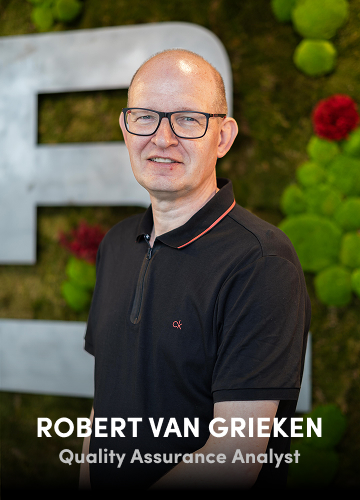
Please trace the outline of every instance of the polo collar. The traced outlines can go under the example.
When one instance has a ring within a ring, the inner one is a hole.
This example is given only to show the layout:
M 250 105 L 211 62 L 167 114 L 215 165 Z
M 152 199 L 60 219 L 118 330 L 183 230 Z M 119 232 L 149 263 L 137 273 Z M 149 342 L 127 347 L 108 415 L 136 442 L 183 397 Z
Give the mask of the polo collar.
M 221 178 L 217 178 L 217 185 L 219 190 L 210 200 L 183 225 L 159 236 L 156 239 L 171 247 L 180 249 L 185 247 L 204 235 L 222 220 L 235 206 L 235 202 L 231 180 Z M 153 222 L 152 207 L 150 205 L 144 214 L 139 224 L 137 241 L 141 241 L 145 235 L 150 235 L 153 227 Z

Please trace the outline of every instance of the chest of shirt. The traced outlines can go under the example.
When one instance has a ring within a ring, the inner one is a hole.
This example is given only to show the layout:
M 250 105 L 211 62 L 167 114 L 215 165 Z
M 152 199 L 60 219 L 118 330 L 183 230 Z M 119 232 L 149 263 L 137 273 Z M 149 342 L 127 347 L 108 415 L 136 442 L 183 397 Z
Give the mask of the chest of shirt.
M 169 363 L 177 363 L 179 358 L 185 356 L 188 363 L 195 363 L 203 366 L 204 362 L 216 357 L 218 326 L 213 323 L 218 293 L 223 281 L 220 276 L 218 263 L 206 262 L 206 255 L 200 260 L 190 252 L 180 251 L 174 260 L 174 250 L 161 245 L 155 246 L 150 259 L 145 245 L 136 245 L 131 256 L 123 255 L 117 259 L 104 258 L 99 269 L 93 308 L 97 316 L 92 318 L 93 327 L 96 332 L 96 351 L 118 353 L 144 352 L 148 358 L 166 358 Z M 131 259 L 131 266 L 126 258 Z

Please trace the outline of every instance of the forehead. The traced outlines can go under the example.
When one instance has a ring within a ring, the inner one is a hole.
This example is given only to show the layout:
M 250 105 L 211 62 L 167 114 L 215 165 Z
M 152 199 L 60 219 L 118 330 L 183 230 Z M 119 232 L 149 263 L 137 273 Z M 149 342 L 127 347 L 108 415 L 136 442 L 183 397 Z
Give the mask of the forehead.
M 129 97 L 129 106 L 145 107 L 155 109 L 159 111 L 169 111 L 185 109 L 202 110 L 200 111 L 211 112 L 215 98 L 216 90 L 215 81 L 211 69 L 207 67 L 205 63 L 187 58 L 186 57 L 168 57 L 151 60 L 147 63 L 141 69 L 134 80 Z

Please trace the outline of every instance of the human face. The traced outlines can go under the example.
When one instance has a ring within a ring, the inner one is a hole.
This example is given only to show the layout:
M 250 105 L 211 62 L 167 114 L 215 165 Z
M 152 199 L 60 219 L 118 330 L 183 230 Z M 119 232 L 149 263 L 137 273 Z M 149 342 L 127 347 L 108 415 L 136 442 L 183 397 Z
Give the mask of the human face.
M 163 119 L 156 133 L 151 136 L 136 136 L 128 133 L 125 129 L 122 115 L 120 123 L 128 150 L 134 175 L 138 182 L 152 195 L 160 197 L 174 197 L 216 188 L 215 167 L 218 155 L 218 146 L 221 134 L 221 118 L 211 118 L 206 135 L 199 139 L 182 139 L 174 135 L 167 118 Z M 209 70 L 186 60 L 173 57 L 149 61 L 134 81 L 128 106 L 167 112 L 185 110 L 215 112 L 214 107 L 215 84 Z

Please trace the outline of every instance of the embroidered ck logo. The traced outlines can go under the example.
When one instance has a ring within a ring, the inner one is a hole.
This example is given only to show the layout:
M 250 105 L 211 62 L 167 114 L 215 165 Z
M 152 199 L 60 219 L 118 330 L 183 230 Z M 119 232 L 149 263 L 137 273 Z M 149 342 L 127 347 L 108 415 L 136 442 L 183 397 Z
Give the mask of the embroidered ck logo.
M 177 321 L 174 321 L 173 323 L 173 327 L 176 328 L 181 329 L 182 324 L 181 321 L 181 320 Z

